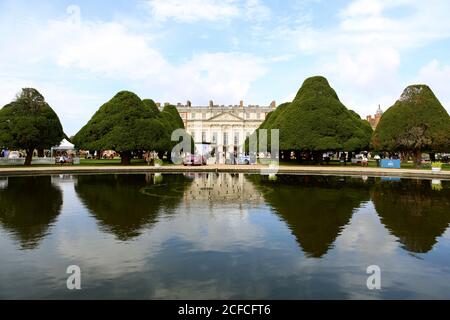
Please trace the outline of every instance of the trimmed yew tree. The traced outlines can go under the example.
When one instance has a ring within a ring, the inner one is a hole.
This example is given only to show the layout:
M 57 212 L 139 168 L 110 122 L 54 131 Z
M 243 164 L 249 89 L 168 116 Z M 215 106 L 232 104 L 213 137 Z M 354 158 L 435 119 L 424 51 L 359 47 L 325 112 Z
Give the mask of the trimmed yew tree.
M 429 87 L 425 85 L 413 85 L 406 88 L 398 101 L 384 113 L 374 133 L 372 140 L 372 145 L 374 149 L 382 151 L 393 151 L 402 153 L 413 157 L 416 167 L 420 164 L 422 152 L 428 152 L 432 153 L 439 152 L 446 152 L 450 151 L 450 116 L 441 104 Z
M 57 115 L 45 100 L 43 96 L 35 88 L 24 88 L 14 101 L 0 109 L 0 146 L 12 149 L 22 149 L 26 150 L 25 165 L 31 165 L 33 153 L 35 149 L 41 150 L 50 148 L 55 145 L 59 144 L 65 136 L 61 123 Z
M 122 91 L 117 94 L 109 101 L 100 107 L 87 124 L 78 132 L 74 138 L 74 143 L 80 148 L 90 150 L 114 150 L 120 154 L 122 164 L 130 164 L 131 159 L 134 152 L 151 151 L 165 152 L 171 150 L 171 134 L 175 127 L 180 126 L 184 127 L 183 123 L 175 107 L 176 116 L 173 110 L 160 112 L 153 100 L 147 99 L 142 101 L 136 94 L 128 91 Z
M 310 152 L 318 157 L 323 151 L 354 151 L 365 150 L 369 148 L 372 130 L 368 122 L 363 120 L 353 111 L 347 109 L 340 101 L 336 93 L 330 86 L 325 77 L 317 76 L 306 79 L 292 102 L 280 105 L 276 110 L 270 113 L 259 129 L 280 129 L 280 150 L 301 152 L 305 151 Z M 270 142 L 270 133 L 268 136 Z

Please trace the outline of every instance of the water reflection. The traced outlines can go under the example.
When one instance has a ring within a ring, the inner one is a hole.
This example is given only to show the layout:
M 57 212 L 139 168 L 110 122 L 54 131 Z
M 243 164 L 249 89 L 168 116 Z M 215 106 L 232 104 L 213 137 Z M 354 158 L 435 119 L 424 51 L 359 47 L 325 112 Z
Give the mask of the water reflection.
M 6 231 L 10 232 L 13 236 L 20 244 L 21 249 L 35 249 L 43 238 L 47 235 L 49 226 L 54 223 L 61 210 L 63 199 L 61 190 L 52 184 L 50 176 L 37 176 L 35 177 L 9 177 L 6 182 L 4 178 L 0 190 L 0 224 Z
M 79 176 L 75 188 L 78 195 L 84 204 L 98 221 L 104 230 L 112 233 L 120 240 L 125 241 L 139 236 L 144 228 L 155 222 L 160 208 L 168 210 L 176 208 L 183 196 L 185 190 L 192 180 L 182 175 L 155 176 L 151 174 L 135 174 L 133 175 L 101 175 Z
M 185 194 L 185 203 L 188 204 L 196 203 L 225 204 L 237 204 L 241 205 L 246 204 L 252 204 L 256 205 L 264 203 L 264 199 L 261 193 L 257 191 L 253 184 L 249 183 L 243 174 L 206 173 L 196 173 L 187 175 L 192 178 L 193 182 Z
M 443 186 L 449 183 L 445 181 L 440 183 L 440 187 L 436 188 L 427 180 L 403 180 L 400 182 L 391 182 L 377 183 L 371 191 L 371 196 L 375 205 L 375 208 L 381 219 L 381 221 L 392 234 L 396 236 L 403 245 L 406 250 L 415 253 L 425 253 L 430 251 L 437 242 L 437 238 L 443 234 L 447 228 L 450 222 L 450 188 Z
M 0 225 L 5 232 L 0 232 L 0 298 L 167 298 L 196 299 L 359 298 L 450 297 L 450 230 L 445 231 L 450 221 L 450 182 L 422 180 L 281 175 L 275 177 L 237 174 L 196 173 L 184 175 L 152 174 L 31 177 L 0 179 Z M 66 266 L 77 264 L 83 269 L 83 291 L 70 293 L 66 288 Z M 378 263 L 383 271 L 383 290 L 379 292 L 368 291 L 366 285 L 366 267 Z M 34 249 L 19 252 L 20 248 Z M 13 239 L 21 243 L 19 249 Z
M 287 223 L 298 243 L 306 254 L 312 257 L 319 258 L 326 254 L 331 247 L 344 226 L 348 224 L 355 209 L 360 207 L 362 203 L 369 200 L 369 185 L 361 179 L 333 177 L 281 175 L 275 180 L 266 176 L 252 175 L 247 177 L 256 187 L 262 191 L 267 202 L 283 220 Z

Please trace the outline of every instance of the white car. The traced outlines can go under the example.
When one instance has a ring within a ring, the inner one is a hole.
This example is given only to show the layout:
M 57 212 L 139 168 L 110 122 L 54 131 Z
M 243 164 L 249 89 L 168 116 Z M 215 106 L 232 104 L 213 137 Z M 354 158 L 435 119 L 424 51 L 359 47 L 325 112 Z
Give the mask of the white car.
M 354 158 L 351 159 L 351 161 L 353 164 L 357 164 L 361 163 L 364 155 L 362 154 L 356 154 Z
M 199 166 L 206 165 L 206 158 L 200 155 L 188 155 L 184 157 L 183 161 L 183 165 L 186 166 L 190 165 L 194 166 L 199 165 Z
M 236 163 L 240 165 L 249 165 L 251 160 L 250 161 L 250 156 L 240 155 L 242 156 L 237 157 L 236 159 Z
M 19 151 L 10 151 L 9 156 L 8 154 L 8 159 L 19 159 L 21 157 Z

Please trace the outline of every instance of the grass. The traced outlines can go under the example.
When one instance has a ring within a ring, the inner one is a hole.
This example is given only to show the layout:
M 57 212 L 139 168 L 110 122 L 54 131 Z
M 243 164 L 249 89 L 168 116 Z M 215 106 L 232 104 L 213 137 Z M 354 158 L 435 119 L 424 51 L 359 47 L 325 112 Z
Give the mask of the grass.
M 116 166 L 121 165 L 121 161 L 120 158 L 116 158 L 112 159 L 80 159 L 80 165 L 78 166 Z M 133 159 L 132 158 L 130 166 L 147 166 L 147 163 L 142 159 Z M 166 161 L 164 161 L 163 166 L 168 166 L 173 164 Z
M 121 166 L 120 158 L 116 158 L 114 159 L 81 159 L 79 165 L 73 165 L 67 164 L 63 166 L 75 166 L 73 167 L 82 166 Z M 295 166 L 308 165 L 307 163 L 301 164 L 295 161 L 283 161 L 279 163 L 282 166 Z M 130 166 L 147 166 L 147 163 L 142 159 L 132 159 Z M 335 166 L 343 166 L 339 161 L 330 161 L 329 165 L 323 164 L 322 166 L 332 167 Z M 403 164 L 402 162 L 401 167 L 403 169 L 415 169 L 414 164 L 410 163 Z M 431 170 L 431 164 L 423 164 L 419 169 L 426 170 Z M 59 167 L 60 165 L 56 164 L 54 165 L 32 165 L 32 167 Z M 450 164 L 442 164 L 442 171 L 450 171 Z M 369 161 L 368 167 L 376 167 L 376 161 Z M 14 167 L 18 168 L 24 165 L 11 165 L 9 166 L 0 166 L 0 167 L 7 167 L 9 168 Z M 361 167 L 361 165 L 347 163 L 347 166 L 356 167 Z M 163 166 L 169 166 L 174 165 L 166 161 L 165 160 Z
M 310 164 L 307 163 L 301 164 L 294 160 L 292 161 L 284 161 L 280 162 L 281 167 L 282 166 L 294 166 L 311 165 L 316 166 L 317 164 L 310 163 Z M 414 164 L 412 163 L 401 163 L 401 168 L 404 169 L 416 169 Z M 330 161 L 328 165 L 324 164 L 321 165 L 323 166 L 331 167 L 336 166 L 344 166 L 338 161 Z M 422 164 L 419 169 L 424 170 L 431 170 L 431 164 L 427 163 L 429 164 Z M 445 171 L 450 171 L 450 164 L 448 163 L 442 165 L 442 170 Z M 368 163 L 368 167 L 376 168 L 377 166 L 376 162 L 374 161 L 369 161 Z M 351 164 L 347 163 L 347 166 L 356 167 L 361 167 L 361 165 L 359 164 Z

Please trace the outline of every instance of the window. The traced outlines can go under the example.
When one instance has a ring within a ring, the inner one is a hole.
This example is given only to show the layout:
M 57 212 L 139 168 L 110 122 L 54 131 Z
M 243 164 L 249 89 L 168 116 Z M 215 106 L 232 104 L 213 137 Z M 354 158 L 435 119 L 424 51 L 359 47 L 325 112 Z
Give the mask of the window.
M 223 134 L 223 145 L 228 145 L 228 134 L 229 133 L 225 132 Z
M 195 133 L 193 130 L 191 133 L 192 138 L 194 141 L 195 143 Z
M 213 132 L 212 141 L 213 144 L 217 144 L 217 140 L 218 134 L 217 132 Z
M 202 143 L 205 143 L 206 141 L 206 133 L 204 130 L 202 133 Z
M 191 113 L 191 119 L 195 119 L 196 114 L 195 113 Z
M 250 113 L 247 112 L 246 114 L 246 118 L 249 119 L 250 119 Z
M 238 146 L 239 144 L 239 132 L 235 132 L 234 135 L 234 146 Z
M 205 120 L 206 118 L 206 113 L 202 113 L 202 119 Z
M 261 115 L 258 111 L 257 116 L 258 121 L 260 118 L 261 120 Z

